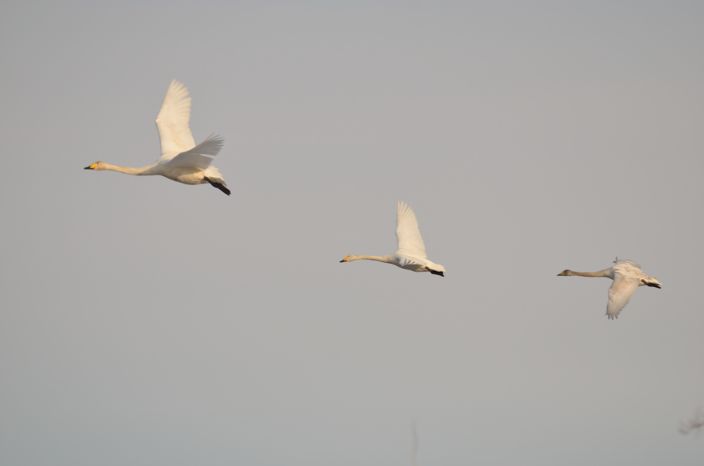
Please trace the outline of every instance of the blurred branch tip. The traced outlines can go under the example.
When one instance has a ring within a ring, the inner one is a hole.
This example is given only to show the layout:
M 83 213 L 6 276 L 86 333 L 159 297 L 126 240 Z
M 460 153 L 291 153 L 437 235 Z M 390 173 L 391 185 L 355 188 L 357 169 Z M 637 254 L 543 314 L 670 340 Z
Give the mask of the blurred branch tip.
M 704 408 L 699 408 L 692 417 L 688 420 L 683 422 L 678 430 L 684 435 L 694 432 L 700 432 L 704 426 Z

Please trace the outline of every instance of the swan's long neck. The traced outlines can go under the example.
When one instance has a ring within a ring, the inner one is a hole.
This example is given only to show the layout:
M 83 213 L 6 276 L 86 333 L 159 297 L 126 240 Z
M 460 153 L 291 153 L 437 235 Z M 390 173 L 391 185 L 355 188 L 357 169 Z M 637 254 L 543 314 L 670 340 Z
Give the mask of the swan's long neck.
M 385 256 L 363 255 L 350 255 L 345 258 L 347 262 L 361 260 L 370 260 L 382 262 L 387 263 L 393 263 L 393 259 L 392 256 Z
M 611 269 L 604 269 L 599 271 L 593 272 L 581 272 L 569 270 L 565 270 L 561 275 L 568 276 L 595 277 L 606 277 L 610 278 L 612 276 Z
M 103 170 L 107 170 L 132 175 L 154 175 L 159 174 L 154 171 L 156 165 L 154 164 L 142 167 L 129 167 L 112 164 L 103 162 L 101 168 Z

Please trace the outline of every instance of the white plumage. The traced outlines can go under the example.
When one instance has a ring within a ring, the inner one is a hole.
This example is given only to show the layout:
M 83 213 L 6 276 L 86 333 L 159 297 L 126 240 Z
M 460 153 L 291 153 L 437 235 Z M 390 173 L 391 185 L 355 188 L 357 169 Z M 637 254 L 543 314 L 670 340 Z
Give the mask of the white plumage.
M 612 267 L 595 272 L 577 272 L 567 269 L 557 275 L 560 276 L 606 277 L 614 280 L 608 292 L 608 299 L 606 315 L 610 319 L 616 319 L 621 311 L 629 301 L 635 292 L 637 288 L 644 285 L 652 287 L 661 288 L 661 284 L 656 278 L 643 273 L 639 265 L 629 260 L 620 260 L 616 259 Z
M 185 85 L 178 81 L 174 80 L 170 84 L 156 119 L 156 123 L 160 138 L 161 148 L 161 160 L 169 160 L 178 154 L 192 148 L 196 145 L 189 126 L 190 120 L 191 102 L 191 98 Z
M 214 158 L 224 146 L 224 139 L 217 135 L 211 135 L 202 142 L 196 145 L 189 126 L 191 103 L 191 98 L 185 85 L 174 80 L 168 88 L 159 113 L 156 119 L 156 123 L 160 138 L 161 148 L 161 156 L 156 163 L 138 168 L 121 166 L 99 161 L 84 168 L 94 170 L 107 170 L 134 175 L 160 175 L 172 180 L 186 184 L 203 184 L 208 183 L 230 196 L 230 191 L 226 186 L 225 180 L 219 170 L 211 164 Z
M 425 247 L 418 225 L 415 214 L 412 210 L 406 203 L 399 201 L 397 204 L 397 219 L 396 232 L 398 247 L 394 255 L 381 256 L 359 255 L 347 255 L 339 262 L 349 262 L 359 260 L 372 260 L 392 264 L 405 269 L 417 272 L 429 272 L 437 275 L 444 276 L 445 269 L 442 265 L 434 263 L 427 258 Z
M 399 201 L 397 204 L 397 222 L 396 233 L 398 248 L 396 254 L 417 257 L 427 258 L 425 247 L 419 228 L 416 216 L 412 210 L 405 202 Z

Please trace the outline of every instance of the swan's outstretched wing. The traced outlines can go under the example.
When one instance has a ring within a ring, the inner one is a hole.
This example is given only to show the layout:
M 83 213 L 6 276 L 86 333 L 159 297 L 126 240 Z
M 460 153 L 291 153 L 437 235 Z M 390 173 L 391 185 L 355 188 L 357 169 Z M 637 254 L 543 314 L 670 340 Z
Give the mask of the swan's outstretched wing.
M 608 297 L 607 311 L 606 313 L 609 319 L 613 319 L 617 318 L 620 312 L 628 302 L 640 284 L 639 280 L 634 277 L 627 277 L 616 272 L 612 285 L 609 290 Z
M 161 147 L 161 160 L 167 160 L 172 159 L 178 154 L 189 150 L 196 145 L 189 127 L 189 123 L 191 104 L 191 99 L 187 89 L 182 83 L 174 80 L 170 84 L 165 96 L 161 109 L 156 119 L 156 124 L 159 132 Z
M 218 135 L 212 134 L 206 140 L 189 150 L 181 153 L 177 155 L 168 161 L 168 166 L 173 167 L 193 168 L 204 169 L 208 167 L 214 158 L 222 148 L 224 144 L 224 139 Z
M 424 243 L 420 233 L 416 217 L 414 213 L 406 203 L 399 201 L 397 204 L 397 226 L 396 231 L 398 246 L 397 254 L 403 254 L 423 258 L 427 258 Z

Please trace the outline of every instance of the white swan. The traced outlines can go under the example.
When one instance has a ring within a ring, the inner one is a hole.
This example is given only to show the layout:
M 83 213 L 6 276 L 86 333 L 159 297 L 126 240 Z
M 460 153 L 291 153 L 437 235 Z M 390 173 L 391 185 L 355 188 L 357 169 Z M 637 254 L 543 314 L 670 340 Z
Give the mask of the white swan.
M 445 269 L 442 265 L 434 263 L 427 258 L 424 244 L 418 226 L 416 216 L 409 206 L 403 202 L 397 202 L 397 222 L 396 233 L 398 245 L 398 249 L 395 254 L 384 256 L 354 255 L 346 255 L 340 262 L 348 262 L 360 260 L 372 260 L 392 264 L 405 269 L 417 272 L 427 272 L 444 277 Z
M 228 195 L 231 194 L 220 171 L 211 164 L 213 158 L 220 151 L 224 144 L 224 140 L 220 136 L 211 135 L 200 144 L 196 145 L 189 127 L 189 123 L 191 104 L 191 98 L 185 85 L 175 80 L 170 83 L 156 121 L 161 143 L 161 157 L 156 163 L 138 168 L 120 166 L 100 161 L 95 162 L 84 168 L 92 170 L 109 170 L 132 175 L 160 175 L 175 181 L 191 185 L 208 183 Z
M 661 284 L 656 278 L 643 273 L 639 265 L 629 260 L 619 260 L 616 258 L 612 267 L 595 272 L 577 272 L 570 270 L 565 270 L 557 275 L 560 276 L 604 277 L 612 278 L 613 282 L 608 294 L 607 315 L 609 319 L 617 319 L 620 312 L 628 302 L 637 288 L 644 285 L 652 287 L 661 288 Z

